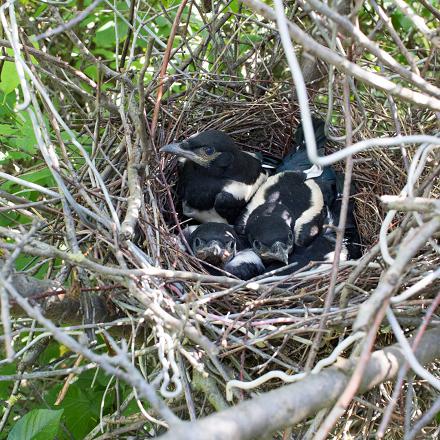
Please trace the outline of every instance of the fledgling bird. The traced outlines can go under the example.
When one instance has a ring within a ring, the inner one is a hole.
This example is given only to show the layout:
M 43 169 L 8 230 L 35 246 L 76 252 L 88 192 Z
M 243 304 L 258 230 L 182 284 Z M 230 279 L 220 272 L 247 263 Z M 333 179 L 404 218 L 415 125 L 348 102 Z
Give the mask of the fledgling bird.
M 245 243 L 238 237 L 233 227 L 224 223 L 219 223 L 210 222 L 194 227 L 190 227 L 190 232 L 187 236 L 187 240 L 195 256 L 201 260 L 222 269 L 243 280 L 247 280 L 264 272 L 265 268 L 260 258 L 252 250 L 247 248 Z
M 208 222 L 193 228 L 187 240 L 195 256 L 199 259 L 217 267 L 223 268 L 227 261 L 234 257 L 238 251 L 242 248 L 241 242 L 232 226 L 222 223 Z
M 210 130 L 196 134 L 183 141 L 167 145 L 161 148 L 161 152 L 174 154 L 180 157 L 182 162 L 179 174 L 178 193 L 182 203 L 184 216 L 195 218 L 199 223 L 211 222 L 217 222 L 233 224 L 239 214 L 260 186 L 268 178 L 260 160 L 248 153 L 240 150 L 230 137 L 221 131 Z
M 325 212 L 325 206 L 322 191 L 316 182 L 312 179 L 306 179 L 306 175 L 301 172 L 286 171 L 270 177 L 258 190 L 239 218 L 235 228 L 239 234 L 244 234 L 251 244 L 253 249 L 262 259 L 265 263 L 274 260 L 287 264 L 289 255 L 292 251 L 295 245 L 307 246 L 321 233 Z
M 327 216 L 325 223 L 333 226 L 337 226 L 340 216 L 344 177 L 342 173 L 337 172 L 330 166 L 326 166 L 322 168 L 312 164 L 308 158 L 303 128 L 301 123 L 297 129 L 294 136 L 294 148 L 283 159 L 281 163 L 276 169 L 277 172 L 288 171 L 302 171 L 309 177 L 313 178 L 320 187 L 323 193 L 324 198 L 324 202 L 327 208 Z M 345 231 L 345 240 L 350 259 L 359 259 L 361 255 L 360 235 L 358 231 L 354 214 L 354 200 L 350 197 L 348 208 Z M 324 149 L 327 139 L 325 135 L 325 123 L 321 118 L 312 117 L 312 122 L 317 146 L 318 154 L 323 156 L 325 152 Z M 352 181 L 351 190 L 351 195 L 355 194 L 355 187 Z
M 308 157 L 305 138 L 302 123 L 300 123 L 294 135 L 294 144 L 292 150 L 285 156 L 277 167 L 275 172 L 292 171 L 300 171 L 306 174 L 307 178 L 314 178 L 321 188 L 323 192 L 325 204 L 328 206 L 334 202 L 335 192 L 334 186 L 336 177 L 335 172 L 331 166 L 320 167 L 311 163 Z M 318 153 L 320 155 L 324 155 L 324 148 L 327 141 L 325 133 L 325 122 L 321 119 L 316 117 L 312 117 L 312 121 L 316 142 Z

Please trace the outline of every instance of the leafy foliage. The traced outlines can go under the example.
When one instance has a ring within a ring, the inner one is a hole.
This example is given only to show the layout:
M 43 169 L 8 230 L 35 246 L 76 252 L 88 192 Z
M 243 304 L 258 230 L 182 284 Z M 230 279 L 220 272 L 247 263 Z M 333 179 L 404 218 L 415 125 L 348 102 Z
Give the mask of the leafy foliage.
M 13 427 L 8 436 L 8 440 L 53 440 L 57 434 L 60 424 L 60 420 L 63 413 L 63 410 L 36 409 L 31 411 L 21 418 Z

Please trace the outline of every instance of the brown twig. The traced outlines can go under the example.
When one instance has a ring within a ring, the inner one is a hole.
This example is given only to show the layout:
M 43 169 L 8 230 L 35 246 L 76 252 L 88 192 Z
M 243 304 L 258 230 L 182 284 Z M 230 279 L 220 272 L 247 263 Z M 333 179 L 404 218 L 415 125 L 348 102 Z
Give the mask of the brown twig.
M 155 136 L 157 123 L 159 115 L 160 105 L 162 99 L 164 82 L 165 77 L 172 48 L 173 43 L 181 16 L 188 0 L 182 0 L 177 11 L 168 39 L 167 46 L 165 51 L 161 69 L 158 80 L 159 81 L 159 85 L 157 93 L 151 125 L 151 135 L 153 139 Z

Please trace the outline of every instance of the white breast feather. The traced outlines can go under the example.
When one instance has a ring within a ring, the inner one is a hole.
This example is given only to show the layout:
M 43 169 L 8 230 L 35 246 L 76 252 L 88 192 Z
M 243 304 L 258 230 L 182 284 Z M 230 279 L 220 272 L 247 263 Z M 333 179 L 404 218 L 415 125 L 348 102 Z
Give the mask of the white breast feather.
M 310 207 L 302 213 L 302 215 L 296 220 L 294 228 L 295 232 L 295 237 L 297 240 L 301 232 L 303 225 L 308 223 L 316 216 L 320 213 L 323 208 L 324 204 L 323 196 L 322 192 L 320 188 L 316 182 L 312 180 L 306 180 L 304 183 L 310 188 L 311 194 Z
M 230 261 L 229 261 L 225 267 L 225 270 L 228 270 L 227 267 L 234 268 L 244 263 L 249 264 L 253 264 L 257 266 L 264 266 L 260 258 L 256 253 L 249 249 L 247 249 L 237 253 L 235 257 Z
M 251 200 L 248 204 L 245 211 L 242 216 L 242 223 L 245 225 L 251 213 L 257 208 L 266 202 L 265 197 L 265 193 L 268 188 L 274 185 L 279 181 L 280 177 L 283 173 L 278 174 L 270 177 L 260 186 Z
M 188 206 L 186 202 L 183 202 L 182 205 L 184 215 L 188 217 L 193 218 L 201 223 L 214 222 L 223 223 L 227 223 L 226 219 L 220 216 L 214 208 L 207 210 L 199 210 L 195 208 Z
M 224 187 L 223 191 L 227 192 L 234 196 L 235 199 L 248 201 L 263 183 L 267 179 L 267 175 L 265 173 L 261 173 L 257 180 L 252 185 L 248 185 L 243 183 L 234 181 L 229 183 Z

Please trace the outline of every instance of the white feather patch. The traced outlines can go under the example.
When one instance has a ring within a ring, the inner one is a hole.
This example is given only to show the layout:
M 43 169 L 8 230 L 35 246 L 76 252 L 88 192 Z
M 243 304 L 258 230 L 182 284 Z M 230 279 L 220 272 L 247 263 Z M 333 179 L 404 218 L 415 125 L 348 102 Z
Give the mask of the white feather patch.
M 321 176 L 323 172 L 323 168 L 321 166 L 314 164 L 312 167 L 304 171 L 307 177 L 305 178 L 309 179 L 314 178 Z
M 260 161 L 260 159 L 256 153 L 251 152 L 247 151 L 242 151 L 245 153 L 251 156 Z
M 246 224 L 249 217 L 252 212 L 257 208 L 265 203 L 266 203 L 265 195 L 266 189 L 274 185 L 279 182 L 280 176 L 284 173 L 280 173 L 275 175 L 268 178 L 259 188 L 256 192 L 254 196 L 248 204 L 243 214 L 241 220 L 242 224 Z
M 188 226 L 182 231 L 184 234 L 188 234 L 188 236 L 192 234 L 199 226 L 200 225 L 190 225 L 192 226 Z
M 247 202 L 254 194 L 262 184 L 266 181 L 267 177 L 266 173 L 261 173 L 257 180 L 256 180 L 254 184 L 249 185 L 239 182 L 234 181 L 229 183 L 224 187 L 223 191 L 227 192 L 232 195 L 233 195 L 235 199 L 240 200 L 244 200 Z
M 284 210 L 281 216 L 283 220 L 284 219 L 286 223 L 290 227 L 292 222 L 292 218 L 290 214 L 286 209 L 285 212 Z
M 311 191 L 310 207 L 302 213 L 302 214 L 296 221 L 294 226 L 295 234 L 295 238 L 298 239 L 302 229 L 303 225 L 308 223 L 316 216 L 320 213 L 323 208 L 324 204 L 323 196 L 322 192 L 320 188 L 316 182 L 312 180 L 306 180 L 304 183 L 308 186 Z
M 223 223 L 227 223 L 226 219 L 220 216 L 214 208 L 207 210 L 199 210 L 195 208 L 191 207 L 185 202 L 183 202 L 182 205 L 183 210 L 183 214 L 187 217 L 193 218 L 201 223 L 214 222 Z
M 262 261 L 258 255 L 250 249 L 246 249 L 237 253 L 235 257 L 228 262 L 225 266 L 225 270 L 231 269 L 236 267 L 242 264 L 253 264 L 259 267 L 263 267 Z
M 348 251 L 345 245 L 343 245 L 340 254 L 340 261 L 347 261 L 348 259 Z M 331 252 L 327 253 L 324 258 L 324 261 L 331 262 L 333 262 L 335 254 L 335 250 Z

